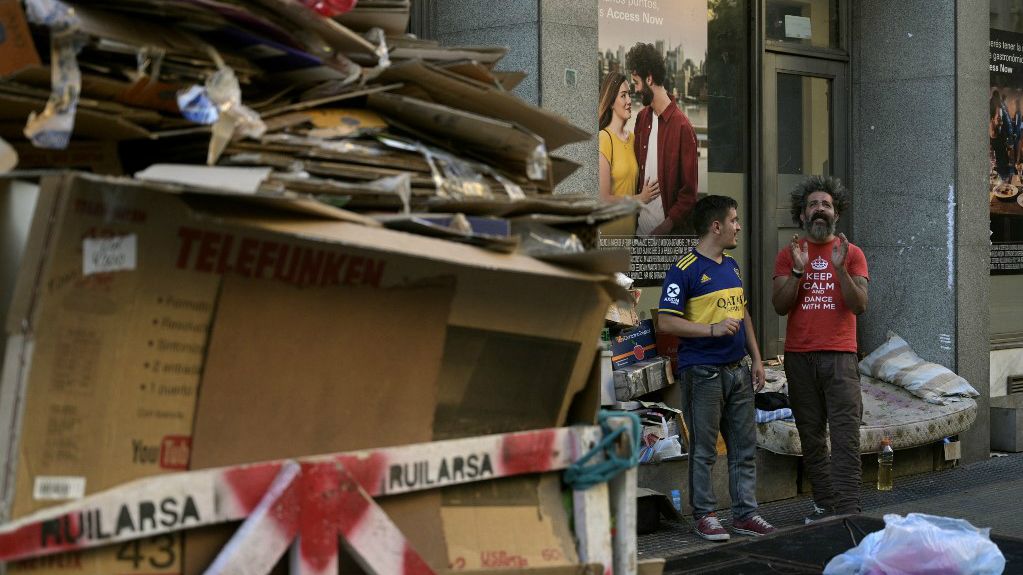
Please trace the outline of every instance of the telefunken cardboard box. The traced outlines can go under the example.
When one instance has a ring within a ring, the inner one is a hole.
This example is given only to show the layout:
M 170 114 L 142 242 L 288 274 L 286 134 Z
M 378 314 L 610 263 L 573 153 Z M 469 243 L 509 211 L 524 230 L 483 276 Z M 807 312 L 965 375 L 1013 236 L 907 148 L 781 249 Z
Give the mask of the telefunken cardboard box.
M 597 405 L 596 344 L 614 288 L 607 275 L 566 269 L 529 258 L 383 229 L 357 215 L 301 201 L 234 195 L 77 174 L 45 178 L 11 309 L 0 401 L 3 510 L 7 519 L 153 474 L 286 457 L 564 425 L 576 397 L 592 398 L 591 414 Z M 386 510 L 435 569 L 556 568 L 578 563 L 556 473 L 425 492 L 381 500 Z M 9 566 L 9 572 L 117 574 L 200 573 L 224 539 L 222 529 L 148 539 L 109 548 Z M 408 469 L 403 482 L 427 481 L 430 470 Z

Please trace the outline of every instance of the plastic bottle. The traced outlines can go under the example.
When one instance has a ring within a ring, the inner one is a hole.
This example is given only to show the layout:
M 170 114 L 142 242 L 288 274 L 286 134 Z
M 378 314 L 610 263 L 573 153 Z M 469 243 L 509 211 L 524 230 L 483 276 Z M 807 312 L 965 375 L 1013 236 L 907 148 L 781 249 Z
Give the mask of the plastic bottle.
M 893 466 L 894 452 L 892 448 L 890 438 L 884 437 L 881 443 L 881 449 L 878 456 L 877 489 L 881 491 L 888 491 L 892 490 L 893 484 Z
M 675 490 L 671 491 L 672 500 L 673 504 L 677 511 L 681 513 L 682 509 L 681 495 L 680 490 Z

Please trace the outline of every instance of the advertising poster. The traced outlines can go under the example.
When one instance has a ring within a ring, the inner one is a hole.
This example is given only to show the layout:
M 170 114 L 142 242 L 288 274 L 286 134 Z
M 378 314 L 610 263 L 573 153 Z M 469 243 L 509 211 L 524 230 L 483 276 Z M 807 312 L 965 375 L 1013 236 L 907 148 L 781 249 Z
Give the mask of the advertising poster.
M 707 159 L 708 93 L 706 62 L 708 46 L 708 0 L 599 0 L 599 46 L 598 61 L 600 94 L 597 112 L 600 144 L 600 194 L 607 202 L 633 200 L 642 206 L 637 217 L 625 225 L 606 226 L 601 230 L 600 245 L 605 248 L 629 248 L 631 252 L 630 275 L 638 286 L 660 286 L 667 268 L 697 243 L 691 220 L 691 210 L 699 194 L 707 193 Z
M 992 236 L 991 275 L 1023 274 L 1023 186 L 1023 82 L 1023 34 L 990 29 L 990 84 L 988 124 L 990 169 L 988 186 Z

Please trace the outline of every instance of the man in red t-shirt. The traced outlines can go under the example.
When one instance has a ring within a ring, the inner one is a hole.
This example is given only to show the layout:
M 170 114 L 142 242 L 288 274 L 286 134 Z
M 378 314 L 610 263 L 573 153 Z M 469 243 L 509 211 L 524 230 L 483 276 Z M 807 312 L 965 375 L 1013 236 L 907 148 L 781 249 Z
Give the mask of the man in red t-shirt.
M 813 490 L 814 510 L 807 523 L 832 514 L 858 513 L 860 509 L 859 493 L 861 478 L 859 431 L 862 415 L 862 403 L 857 366 L 856 316 L 866 311 L 868 299 L 868 273 L 865 255 L 842 234 L 835 235 L 835 224 L 849 202 L 849 193 L 835 177 L 810 176 L 791 193 L 793 220 L 805 230 L 804 237 L 795 236 L 777 255 L 774 274 L 772 302 L 777 313 L 788 316 L 784 361 L 789 390 L 789 397 L 801 443 L 805 468 Z M 831 444 L 830 465 L 827 442 L 829 428 Z

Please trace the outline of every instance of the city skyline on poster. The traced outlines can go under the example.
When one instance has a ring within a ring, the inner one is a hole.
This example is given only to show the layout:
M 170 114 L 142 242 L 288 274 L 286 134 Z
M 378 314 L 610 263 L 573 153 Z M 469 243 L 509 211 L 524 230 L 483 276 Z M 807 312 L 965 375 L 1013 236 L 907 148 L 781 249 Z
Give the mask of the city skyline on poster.
M 629 225 L 602 229 L 600 245 L 609 248 L 629 248 L 631 252 L 630 274 L 639 286 L 660 285 L 666 270 L 697 242 L 691 223 L 691 209 L 699 194 L 706 193 L 707 175 L 708 90 L 706 65 L 708 46 L 708 0 L 599 0 L 597 59 L 601 91 L 612 90 L 626 99 L 598 110 L 601 146 L 602 196 L 606 201 L 635 200 L 639 205 L 639 214 Z M 653 86 L 671 99 L 644 101 L 644 95 L 651 97 L 651 88 L 633 80 L 626 64 L 628 52 L 640 43 L 649 45 L 646 58 L 663 64 L 664 78 Z M 648 121 L 645 132 L 637 131 L 636 122 L 649 106 L 674 126 L 671 139 L 662 134 L 656 142 L 645 135 L 654 132 Z M 605 85 L 605 78 L 611 73 L 620 73 L 625 78 L 622 86 Z M 658 156 L 647 155 L 647 149 L 659 142 Z M 610 125 L 600 124 L 607 121 L 610 108 L 614 110 L 615 118 Z M 644 191 L 654 184 L 659 191 L 653 197 Z M 629 171 L 620 167 L 623 161 L 635 167 Z M 644 176 L 624 176 L 625 172 Z

